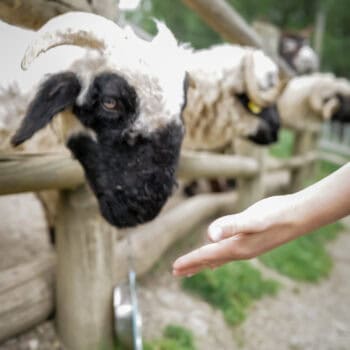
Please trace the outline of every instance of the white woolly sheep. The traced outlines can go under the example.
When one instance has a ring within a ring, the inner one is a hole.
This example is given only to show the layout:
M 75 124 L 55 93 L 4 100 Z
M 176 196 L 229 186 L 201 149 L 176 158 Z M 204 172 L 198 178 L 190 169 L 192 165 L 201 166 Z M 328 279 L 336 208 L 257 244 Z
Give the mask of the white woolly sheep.
M 184 149 L 226 152 L 236 152 L 236 141 L 247 139 L 257 144 L 266 145 L 277 141 L 280 122 L 275 104 L 280 91 L 279 73 L 276 64 L 261 51 L 253 48 L 225 44 L 192 53 L 187 59 L 187 68 L 189 75 L 189 84 L 187 98 L 187 105 L 184 111 L 184 117 L 186 132 L 183 145 Z M 197 190 L 197 182 L 193 182 L 184 188 L 187 195 L 193 195 Z M 215 180 L 211 182 L 211 188 L 217 191 L 223 187 Z
M 187 106 L 184 111 L 184 119 L 186 127 L 186 133 L 183 146 L 188 149 L 215 150 L 222 150 L 231 145 L 233 140 L 238 137 L 248 138 L 259 144 L 267 144 L 276 141 L 279 125 L 278 115 L 274 105 L 280 91 L 278 69 L 274 62 L 261 51 L 248 47 L 244 47 L 225 44 L 195 52 L 188 57 L 187 69 L 190 77 L 187 99 Z
M 60 72 L 46 76 L 34 76 L 41 85 L 31 85 L 31 100 L 23 120 L 12 141 L 15 146 L 23 143 L 53 120 L 61 121 L 60 128 L 68 147 L 83 167 L 88 181 L 98 200 L 102 215 L 112 224 L 118 227 L 132 226 L 154 219 L 172 191 L 183 133 L 181 114 L 185 101 L 184 87 L 185 69 L 177 42 L 165 25 L 158 24 L 159 33 L 151 43 L 138 38 L 130 29 L 123 30 L 114 23 L 99 16 L 85 13 L 69 13 L 52 19 L 36 33 L 23 58 L 22 67 L 27 69 L 38 56 L 55 47 L 63 45 L 71 45 L 96 50 L 74 59 L 69 68 L 57 61 Z M 35 69 L 36 75 L 41 69 Z M 22 81 L 19 73 L 18 82 Z
M 299 123 L 308 122 L 313 122 L 320 123 L 327 120 L 350 121 L 350 83 L 344 79 L 336 78 L 333 74 L 315 73 L 308 76 L 297 77 L 290 80 L 280 97 L 278 101 L 278 108 L 281 118 L 282 123 L 288 126 L 294 126 Z

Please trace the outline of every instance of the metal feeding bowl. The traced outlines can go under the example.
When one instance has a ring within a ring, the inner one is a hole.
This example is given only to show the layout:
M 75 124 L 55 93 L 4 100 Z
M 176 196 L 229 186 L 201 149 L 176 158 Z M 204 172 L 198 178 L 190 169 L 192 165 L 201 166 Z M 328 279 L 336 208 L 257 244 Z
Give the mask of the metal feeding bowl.
M 115 321 L 115 330 L 118 341 L 126 348 L 132 350 L 143 350 L 142 337 L 142 322 L 141 315 L 139 311 L 136 290 L 136 275 L 134 271 L 130 269 L 129 274 L 128 282 L 118 286 L 114 290 L 114 294 L 113 298 Z

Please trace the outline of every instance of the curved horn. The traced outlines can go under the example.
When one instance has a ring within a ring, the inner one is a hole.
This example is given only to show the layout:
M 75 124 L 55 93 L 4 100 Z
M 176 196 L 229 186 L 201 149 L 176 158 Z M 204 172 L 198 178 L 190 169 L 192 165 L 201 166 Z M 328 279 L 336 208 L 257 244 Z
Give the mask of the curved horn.
M 267 57 L 261 50 L 251 50 L 245 55 L 243 65 L 245 82 L 248 95 L 252 101 L 263 107 L 270 105 L 275 102 L 281 90 L 281 86 L 278 75 L 278 69 L 275 65 L 272 60 Z
M 126 37 L 121 29 L 113 22 L 101 16 L 89 13 L 79 12 L 71 12 L 56 17 L 47 22 L 37 33 L 33 41 L 29 46 L 26 51 L 22 61 L 22 69 L 26 70 L 35 59 L 36 57 L 54 47 L 62 45 L 74 45 L 98 50 L 104 52 L 111 50 L 116 42 L 121 39 L 126 39 Z

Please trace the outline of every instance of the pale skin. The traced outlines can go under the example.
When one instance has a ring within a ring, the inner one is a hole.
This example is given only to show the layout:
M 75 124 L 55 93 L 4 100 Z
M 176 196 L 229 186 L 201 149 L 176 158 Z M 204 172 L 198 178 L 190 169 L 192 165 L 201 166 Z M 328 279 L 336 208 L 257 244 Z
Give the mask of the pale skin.
M 240 213 L 221 217 L 211 223 L 208 229 L 208 237 L 211 242 L 177 259 L 173 265 L 173 276 L 190 276 L 206 268 L 216 268 L 231 261 L 253 258 L 257 256 L 320 227 L 333 222 L 350 214 L 350 162 L 337 171 L 313 185 L 293 194 L 272 197 L 261 200 Z

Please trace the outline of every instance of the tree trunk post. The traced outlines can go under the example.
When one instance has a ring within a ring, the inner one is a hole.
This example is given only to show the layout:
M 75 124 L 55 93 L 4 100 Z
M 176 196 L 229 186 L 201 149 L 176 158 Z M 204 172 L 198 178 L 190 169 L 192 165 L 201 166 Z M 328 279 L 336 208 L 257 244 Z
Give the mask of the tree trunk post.
M 113 306 L 112 301 L 113 285 L 113 247 L 116 231 L 103 220 L 97 209 L 97 203 L 87 188 L 85 185 L 73 191 L 61 191 L 60 208 L 58 215 L 56 228 L 57 236 L 57 298 L 56 302 L 57 310 L 57 325 L 58 333 L 65 347 L 69 350 L 89 350 L 112 349 L 114 344 L 113 329 Z
M 294 143 L 293 156 L 304 155 L 309 152 L 313 149 L 315 143 L 313 133 L 309 130 L 299 130 L 295 132 L 295 139 Z M 298 191 L 304 187 L 306 179 L 311 176 L 311 171 L 312 167 L 305 165 L 291 171 L 291 177 L 290 192 L 294 192 Z
M 240 155 L 249 156 L 253 158 L 257 161 L 259 165 L 259 169 L 258 173 L 254 176 L 250 178 L 238 179 L 238 184 L 239 200 L 238 209 L 243 210 L 251 205 L 265 196 L 265 189 L 264 178 L 267 165 L 267 149 L 263 147 L 255 145 L 248 141 L 240 140 L 239 147 L 238 151 Z

